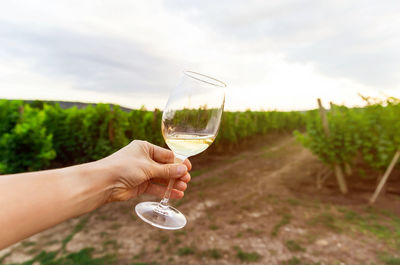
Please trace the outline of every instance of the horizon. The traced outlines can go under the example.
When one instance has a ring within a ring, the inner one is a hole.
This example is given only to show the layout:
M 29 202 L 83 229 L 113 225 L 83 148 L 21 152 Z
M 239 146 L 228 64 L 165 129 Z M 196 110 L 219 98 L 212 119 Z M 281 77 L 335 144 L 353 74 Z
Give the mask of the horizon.
M 37 101 L 47 103 L 56 103 L 54 104 L 65 103 L 69 104 L 72 106 L 64 107 L 60 106 L 65 109 L 75 106 L 82 108 L 78 105 L 82 104 L 84 108 L 89 105 L 103 104 L 110 105 L 115 105 L 128 110 L 137 110 L 142 109 L 148 111 L 153 111 L 158 110 L 163 111 L 163 108 L 147 108 L 147 106 L 143 105 L 139 107 L 135 108 L 131 108 L 117 103 L 108 102 L 74 101 L 58 100 L 34 99 L 0 98 L 0 100 L 10 100 L 34 102 Z M 238 110 L 232 109 L 228 110 L 224 108 L 224 111 L 231 112 L 243 112 L 247 111 L 262 112 L 269 112 L 273 111 L 282 112 L 305 112 L 315 110 L 319 108 L 317 102 L 315 107 L 307 109 L 279 110 L 281 109 L 252 109 Z M 332 103 L 338 106 L 343 106 L 351 108 L 363 108 L 369 105 L 363 98 L 363 105 L 346 106 L 346 105 L 337 104 L 334 102 L 325 102 L 321 100 L 323 107 L 328 110 L 330 109 L 330 104 Z M 359 95 L 360 98 L 365 97 L 374 100 L 372 101 L 384 102 L 390 98 L 393 98 L 400 101 L 400 98 L 394 97 L 378 98 L 370 97 L 362 95 Z

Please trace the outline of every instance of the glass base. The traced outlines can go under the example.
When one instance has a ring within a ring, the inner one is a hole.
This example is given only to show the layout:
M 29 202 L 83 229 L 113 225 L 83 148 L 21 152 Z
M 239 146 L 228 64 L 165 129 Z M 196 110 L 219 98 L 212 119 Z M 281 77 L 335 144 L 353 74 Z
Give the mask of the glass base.
M 176 209 L 170 206 L 164 206 L 157 202 L 143 202 L 136 205 L 135 210 L 138 216 L 144 221 L 154 226 L 162 229 L 173 230 L 181 229 L 186 225 L 187 221 L 184 215 Z

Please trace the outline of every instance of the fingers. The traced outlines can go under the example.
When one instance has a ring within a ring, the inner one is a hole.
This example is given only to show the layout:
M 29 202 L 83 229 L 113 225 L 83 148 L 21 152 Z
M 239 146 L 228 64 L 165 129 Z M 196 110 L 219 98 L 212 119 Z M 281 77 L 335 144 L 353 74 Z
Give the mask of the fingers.
M 173 189 L 175 189 L 181 191 L 185 191 L 187 188 L 187 184 L 185 182 L 181 181 L 176 181 L 174 184 Z
M 158 197 L 163 197 L 166 190 L 166 188 L 165 186 L 161 186 L 156 184 L 150 183 L 147 188 L 146 193 L 157 196 Z M 179 199 L 183 197 L 184 196 L 184 192 L 176 189 L 172 189 L 170 198 L 173 199 Z
M 180 180 L 186 183 L 187 183 L 191 180 L 191 176 L 188 172 L 187 174 L 179 179 Z
M 175 159 L 174 154 L 173 152 L 167 149 L 148 143 L 150 148 L 153 160 L 157 162 L 165 164 L 166 163 L 174 163 Z M 184 159 L 186 160 L 182 163 L 185 164 L 189 171 L 190 171 L 192 167 L 191 163 L 188 159 Z
M 192 168 L 192 165 L 190 161 L 188 160 L 190 159 L 184 159 L 186 160 L 182 163 L 185 164 L 187 167 L 189 172 Z
M 161 178 L 153 178 L 151 181 L 154 183 L 158 183 L 167 185 L 169 181 L 169 179 Z M 186 174 L 186 175 L 176 180 L 176 182 L 181 181 L 186 182 L 184 183 L 188 183 L 191 179 L 191 177 L 189 173 Z
M 160 163 L 173 163 L 174 161 L 174 156 L 173 152 L 167 149 L 154 145 L 149 143 L 150 148 L 152 152 L 151 152 L 153 160 Z
M 160 178 L 169 179 L 173 178 L 174 179 L 182 177 L 186 175 L 188 170 L 187 166 L 184 164 L 160 164 L 154 163 L 154 167 L 153 165 L 152 170 L 151 178 Z
M 182 190 L 180 191 L 185 191 L 187 188 L 187 182 L 185 182 L 180 179 L 179 179 L 174 182 L 174 184 L 173 189 Z M 166 186 L 168 185 L 168 180 L 164 179 L 154 179 L 150 182 L 157 185 Z

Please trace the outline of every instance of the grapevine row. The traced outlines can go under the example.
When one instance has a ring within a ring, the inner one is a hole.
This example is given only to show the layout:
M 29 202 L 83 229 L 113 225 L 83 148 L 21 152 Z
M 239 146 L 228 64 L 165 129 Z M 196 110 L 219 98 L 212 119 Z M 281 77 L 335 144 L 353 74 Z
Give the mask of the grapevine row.
M 327 123 L 324 129 L 324 115 L 318 110 L 311 111 L 307 113 L 306 124 L 306 133 L 294 132 L 298 140 L 320 158 L 325 163 L 333 166 L 337 165 L 340 167 L 339 171 L 345 171 L 348 175 L 352 173 L 351 167 L 359 157 L 369 166 L 382 172 L 388 167 L 397 151 L 400 150 L 400 100 L 395 98 L 390 98 L 384 101 L 375 101 L 365 98 L 368 103 L 366 107 L 360 108 L 350 108 L 343 106 L 339 106 L 332 104 L 330 110 L 326 112 Z
M 124 146 L 134 139 L 146 140 L 157 145 L 165 146 L 160 127 L 162 114 L 161 110 L 147 111 L 143 109 L 126 112 L 116 105 L 98 104 L 94 106 L 90 105 L 82 109 L 74 108 L 63 109 L 57 105 L 41 104 L 37 105 L 27 104 L 22 101 L 0 100 L 0 173 L 11 173 L 71 165 L 96 160 L 106 156 Z M 235 148 L 240 142 L 251 137 L 272 132 L 291 132 L 304 126 L 305 122 L 305 114 L 298 112 L 255 112 L 248 111 L 244 112 L 224 112 L 221 123 L 221 127 L 213 148 L 222 150 Z

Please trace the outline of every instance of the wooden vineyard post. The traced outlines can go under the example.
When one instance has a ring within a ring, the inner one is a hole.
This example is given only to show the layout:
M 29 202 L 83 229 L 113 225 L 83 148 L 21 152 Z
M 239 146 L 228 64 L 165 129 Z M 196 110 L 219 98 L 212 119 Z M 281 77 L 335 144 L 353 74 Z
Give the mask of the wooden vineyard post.
M 347 176 L 351 176 L 352 174 L 352 170 L 350 164 L 348 162 L 344 162 L 342 166 L 343 166 L 345 175 Z M 334 115 L 335 113 L 335 106 L 333 102 L 330 102 L 330 110 Z M 321 105 L 319 101 L 319 105 L 322 106 L 322 103 Z M 327 124 L 327 121 L 326 122 Z
M 351 167 L 349 163 L 345 162 L 343 166 L 344 166 L 345 173 L 347 176 L 351 176 L 352 175 L 352 171 Z
M 339 164 L 335 163 L 332 164 L 332 165 L 334 169 L 334 173 L 335 173 L 340 190 L 343 194 L 347 194 L 348 190 L 344 174 L 342 169 Z M 323 127 L 323 129 L 327 137 L 330 135 L 329 130 L 328 122 L 325 108 L 322 106 L 321 99 L 317 98 L 319 109 Z
M 384 174 L 379 183 L 374 193 L 369 202 L 370 205 L 372 205 L 376 200 L 383 188 L 389 176 L 400 157 L 400 148 L 395 154 L 392 160 Z
M 328 119 L 327 121 L 326 111 L 324 107 L 323 108 L 321 100 L 319 97 L 317 100 L 318 102 L 319 110 L 322 122 L 324 132 L 328 138 L 330 134 L 329 132 Z

